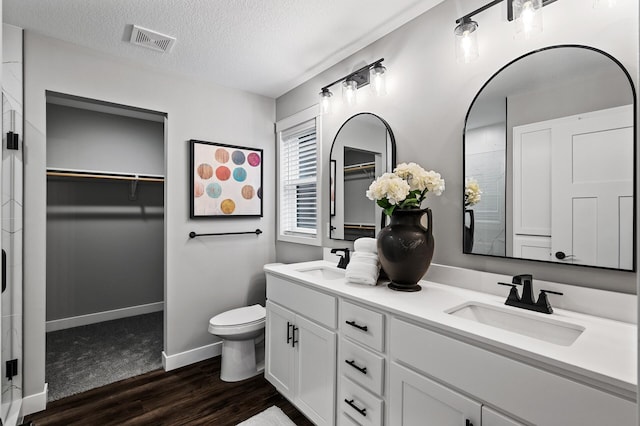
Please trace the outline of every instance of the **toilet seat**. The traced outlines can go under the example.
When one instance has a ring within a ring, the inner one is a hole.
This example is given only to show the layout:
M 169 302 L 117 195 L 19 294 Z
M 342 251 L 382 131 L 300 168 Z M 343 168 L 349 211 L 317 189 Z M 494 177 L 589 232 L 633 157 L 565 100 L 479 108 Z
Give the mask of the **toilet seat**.
M 208 331 L 213 334 L 220 336 L 245 333 L 257 330 L 264 328 L 266 317 L 266 311 L 264 307 L 256 303 L 255 305 L 233 309 L 222 313 L 215 316 L 210 319 L 209 324 Z

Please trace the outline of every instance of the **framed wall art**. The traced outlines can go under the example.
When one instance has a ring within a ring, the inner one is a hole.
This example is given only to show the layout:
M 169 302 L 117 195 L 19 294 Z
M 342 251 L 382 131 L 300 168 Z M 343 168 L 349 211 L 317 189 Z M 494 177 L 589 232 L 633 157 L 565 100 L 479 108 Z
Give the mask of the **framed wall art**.
M 259 217 L 263 216 L 262 188 L 263 168 L 263 150 L 259 149 L 195 140 L 190 140 L 190 171 L 191 191 L 190 218 Z

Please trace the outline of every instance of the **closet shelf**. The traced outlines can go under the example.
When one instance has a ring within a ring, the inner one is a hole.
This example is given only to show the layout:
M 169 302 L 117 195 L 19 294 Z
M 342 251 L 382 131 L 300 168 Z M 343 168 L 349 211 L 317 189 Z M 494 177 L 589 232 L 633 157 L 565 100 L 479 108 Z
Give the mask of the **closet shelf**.
M 365 163 L 349 165 L 344 166 L 344 171 L 345 173 L 354 172 L 360 171 L 375 170 L 375 163 L 373 162 L 368 162 L 366 163 Z
M 164 182 L 164 176 L 153 175 L 125 173 L 102 172 L 74 170 L 54 169 L 47 169 L 47 176 L 73 178 L 92 179 L 115 180 L 137 182 Z

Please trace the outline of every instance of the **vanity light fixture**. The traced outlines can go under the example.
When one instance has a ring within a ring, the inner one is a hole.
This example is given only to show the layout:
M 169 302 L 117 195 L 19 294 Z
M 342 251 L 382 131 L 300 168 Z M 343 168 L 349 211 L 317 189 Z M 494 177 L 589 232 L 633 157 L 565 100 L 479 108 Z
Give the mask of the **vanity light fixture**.
M 332 93 L 328 88 L 323 88 L 319 94 L 320 98 L 320 111 L 322 115 L 327 114 L 331 112 L 331 98 L 333 94 Z
M 458 63 L 469 63 L 475 61 L 479 56 L 477 36 L 478 23 L 470 18 L 464 16 L 454 30 L 456 41 L 456 55 Z
M 543 7 L 557 0 L 506 0 L 507 6 L 507 17 L 509 21 L 516 21 L 516 35 L 522 34 L 525 39 L 530 38 L 534 33 L 542 31 L 542 7 Z M 456 20 L 456 26 L 454 32 L 456 40 L 456 55 L 458 63 L 468 63 L 473 61 L 479 57 L 479 52 L 477 38 L 478 23 L 470 18 L 502 2 L 505 0 L 494 0 Z M 594 0 L 594 8 L 597 3 L 604 3 L 613 2 L 615 5 L 615 0 Z
M 321 88 L 319 95 L 320 99 L 320 112 L 323 114 L 329 113 L 331 109 L 331 98 L 333 94 L 329 89 L 338 83 L 342 83 L 342 99 L 349 105 L 356 104 L 357 90 L 362 87 L 370 84 L 374 93 L 379 96 L 386 94 L 386 69 L 382 64 L 384 58 L 371 63 Z

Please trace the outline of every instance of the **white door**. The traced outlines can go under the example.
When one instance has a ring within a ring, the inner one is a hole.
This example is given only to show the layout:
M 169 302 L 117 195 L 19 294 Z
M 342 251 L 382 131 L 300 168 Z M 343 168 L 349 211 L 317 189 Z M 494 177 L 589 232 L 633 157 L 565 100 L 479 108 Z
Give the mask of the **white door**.
M 487 407 L 483 406 L 482 409 L 482 426 L 523 426 L 523 424 L 516 421 Z
M 603 267 L 632 269 L 633 227 L 633 110 L 630 105 L 577 116 L 554 127 L 552 149 L 552 255 L 559 261 L 570 263 L 594 265 Z M 563 252 L 566 257 L 561 259 Z
M 427 378 L 392 362 L 390 381 L 390 424 L 396 426 L 481 426 L 481 404 Z
M 320 326 L 301 317 L 296 316 L 295 347 L 297 352 L 296 369 L 297 373 L 296 398 L 295 402 L 303 413 L 309 417 L 316 425 L 335 425 L 334 411 L 336 395 L 335 387 L 336 379 L 336 334 Z
M 266 305 L 265 347 L 265 377 L 270 383 L 274 385 L 279 392 L 288 397 L 293 397 L 294 373 L 294 361 L 295 351 L 293 347 L 293 324 L 296 316 L 291 312 L 267 300 Z

